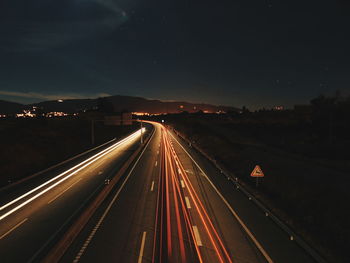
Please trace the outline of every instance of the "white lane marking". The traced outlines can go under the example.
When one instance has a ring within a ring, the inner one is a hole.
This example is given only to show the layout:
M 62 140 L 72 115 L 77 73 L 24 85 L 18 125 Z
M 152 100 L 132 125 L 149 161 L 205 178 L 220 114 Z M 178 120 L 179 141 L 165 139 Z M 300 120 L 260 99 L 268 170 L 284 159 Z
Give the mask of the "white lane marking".
M 63 191 L 50 200 L 47 204 L 49 204 L 55 200 L 68 190 L 81 180 L 83 178 L 79 178 L 77 181 L 72 184 L 67 188 Z
M 155 133 L 155 129 L 151 137 L 145 147 L 136 161 L 129 172 L 122 184 L 113 198 L 104 212 L 98 222 L 95 226 L 93 230 L 90 234 L 88 238 L 83 245 L 80 250 L 73 262 L 76 263 L 78 262 L 82 254 L 83 254 L 91 240 L 107 215 L 113 205 L 117 199 L 120 193 L 121 192 L 136 166 L 143 155 L 148 146 L 152 139 Z
M 140 131 L 138 131 L 134 133 L 120 141 L 119 141 L 98 153 L 90 157 L 84 161 L 62 173 L 39 186 L 33 189 L 17 198 L 2 206 L 0 209 L 1 210 L 5 209 L 5 208 L 14 203 L 27 196 L 37 190 L 38 190 L 46 185 L 51 182 L 61 177 L 66 174 L 85 163 L 91 160 L 97 156 L 109 150 L 110 149 L 114 148 L 119 145 L 128 140 L 130 139 L 128 138 L 134 137 Z
M 55 177 L 35 188 L 15 199 L 4 205 L 0 207 L 0 211 L 20 200 L 32 193 L 40 189 L 50 183 L 66 174 L 79 166 L 81 167 L 44 190 L 11 210 L 0 217 L 0 221 L 6 217 L 19 209 L 35 199 L 53 188 L 70 177 L 77 173 L 81 170 L 88 166 L 92 163 L 97 161 L 105 155 L 114 150 L 122 144 L 133 139 L 137 137 L 140 131 L 138 131 L 116 143 L 104 150 L 75 166 Z M 87 163 L 85 162 L 89 162 L 82 167 L 81 165 Z
M 147 233 L 145 232 L 143 232 L 141 244 L 140 251 L 138 259 L 138 263 L 142 263 L 144 248 L 146 236 Z
M 156 160 L 155 165 L 156 167 L 158 163 L 158 162 Z
M 191 209 L 191 206 L 189 198 L 186 196 L 185 195 L 185 200 L 187 208 L 190 209 Z
M 151 190 L 149 191 L 153 191 L 154 189 L 154 181 L 152 181 Z
M 26 221 L 29 219 L 27 218 L 26 218 L 20 222 L 13 227 L 1 236 L 0 235 L 0 240 L 5 237 L 21 225 Z
M 42 195 L 58 185 L 59 184 L 76 174 L 80 171 L 87 167 L 91 164 L 95 162 L 106 155 L 110 152 L 114 150 L 116 148 L 114 148 L 100 155 L 96 158 L 92 160 L 83 166 L 79 168 L 72 173 L 61 179 L 57 182 L 53 184 L 44 190 L 35 195 L 29 199 L 25 201 L 19 205 L 8 212 L 1 216 L 0 215 L 0 220 L 4 219 L 5 218 L 16 211 L 24 206 Z
M 203 175 L 213 188 L 226 205 L 230 211 L 234 216 L 239 223 L 254 243 L 255 245 L 260 251 L 263 255 L 267 261 L 267 262 L 272 263 L 274 262 L 259 242 L 244 223 L 228 202 L 212 182 L 207 175 L 203 170 L 198 164 L 187 151 L 174 136 L 170 133 L 171 136 L 175 139 L 178 144 L 186 153 L 195 164 L 198 168 L 203 174 Z
M 181 183 L 182 188 L 185 188 L 185 185 L 183 180 L 180 181 Z
M 201 240 L 199 232 L 197 226 L 192 226 L 195 237 L 195 238 L 197 245 L 197 246 L 201 246 L 203 245 Z

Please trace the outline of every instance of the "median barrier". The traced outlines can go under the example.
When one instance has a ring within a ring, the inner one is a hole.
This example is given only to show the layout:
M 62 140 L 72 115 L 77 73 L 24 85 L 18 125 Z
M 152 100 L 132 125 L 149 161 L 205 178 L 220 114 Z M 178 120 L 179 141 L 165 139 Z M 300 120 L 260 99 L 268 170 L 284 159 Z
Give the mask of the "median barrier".
M 123 165 L 118 172 L 110 181 L 105 187 L 85 210 L 81 214 L 78 218 L 69 228 L 63 235 L 61 239 L 57 242 L 42 261 L 44 263 L 55 263 L 59 261 L 81 231 L 86 225 L 98 208 L 111 192 L 114 187 L 136 158 L 144 147 L 146 147 L 148 142 L 152 136 L 151 134 L 147 139 L 130 157 Z M 153 129 L 153 134 L 155 131 Z
M 117 139 L 115 138 L 111 140 L 104 143 L 100 145 L 90 149 L 61 162 L 52 166 L 41 171 L 26 177 L 14 182 L 0 188 L 0 192 L 17 185 L 28 181 L 29 180 L 34 178 L 44 173 L 54 169 L 60 166 L 76 159 L 82 156 L 100 148 L 111 143 Z

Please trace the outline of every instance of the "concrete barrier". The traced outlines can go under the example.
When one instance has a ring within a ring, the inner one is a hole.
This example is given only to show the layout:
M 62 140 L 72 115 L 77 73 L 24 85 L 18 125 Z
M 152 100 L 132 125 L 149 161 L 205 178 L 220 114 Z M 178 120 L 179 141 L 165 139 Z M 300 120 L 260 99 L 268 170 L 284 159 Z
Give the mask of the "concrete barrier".
M 113 178 L 91 203 L 81 214 L 78 218 L 70 227 L 56 244 L 49 252 L 46 256 L 42 261 L 44 263 L 54 263 L 58 262 L 70 246 L 81 231 L 86 225 L 98 208 L 110 193 L 114 187 L 135 159 L 139 154 L 143 148 L 147 146 L 147 142 L 152 138 L 152 135 L 147 138 L 147 139 L 131 156 L 123 165 L 118 172 Z M 156 131 L 154 129 L 153 133 Z
M 34 174 L 31 175 L 21 179 L 10 184 L 2 187 L 0 188 L 0 192 L 12 187 L 13 187 L 21 183 L 23 183 L 40 175 L 51 170 L 69 162 L 82 156 L 100 148 L 116 140 L 116 138 L 113 139 L 104 143 L 100 145 L 83 152 L 79 154 L 61 162 Z

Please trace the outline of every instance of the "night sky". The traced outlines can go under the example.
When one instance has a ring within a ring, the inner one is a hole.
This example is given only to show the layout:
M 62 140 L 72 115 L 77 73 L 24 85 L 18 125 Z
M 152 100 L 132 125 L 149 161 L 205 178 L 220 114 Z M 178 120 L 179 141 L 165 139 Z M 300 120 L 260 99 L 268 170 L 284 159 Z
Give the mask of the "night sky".
M 119 94 L 166 100 L 184 100 L 242 107 L 244 105 L 252 109 L 282 105 L 289 107 L 295 104 L 306 103 L 320 94 L 332 95 L 338 90 L 345 95 L 350 95 L 350 6 L 347 1 L 323 0 L 232 0 L 228 1 L 186 0 L 158 0 L 1 0 L 0 8 L 0 99 L 27 103 L 51 99 L 96 97 Z

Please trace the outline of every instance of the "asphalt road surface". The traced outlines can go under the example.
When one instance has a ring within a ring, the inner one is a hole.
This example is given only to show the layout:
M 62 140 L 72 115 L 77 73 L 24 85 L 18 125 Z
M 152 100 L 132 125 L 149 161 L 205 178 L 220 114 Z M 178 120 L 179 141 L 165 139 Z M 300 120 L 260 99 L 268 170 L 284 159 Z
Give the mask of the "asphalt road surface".
M 91 199 L 105 186 L 105 181 L 112 177 L 131 154 L 140 145 L 140 130 L 120 141 L 115 141 L 95 151 L 87 157 L 79 159 L 64 165 L 64 169 L 59 168 L 49 172 L 38 179 L 34 179 L 26 184 L 17 186 L 12 189 L 8 189 L 1 195 L 0 212 L 0 259 L 1 263 L 14 262 L 37 262 L 42 256 L 57 240 L 71 222 Z
M 307 263 L 315 261 L 282 230 L 258 207 L 230 182 L 207 160 L 188 145 L 174 133 L 158 123 L 151 123 L 154 129 L 147 127 L 150 138 L 124 175 L 120 179 L 104 202 L 100 206 L 60 260 L 60 262 L 207 262 L 240 262 L 245 263 L 266 262 Z M 93 198 L 104 186 L 105 180 L 112 177 L 139 144 L 139 134 L 134 134 L 121 143 L 107 147 L 93 156 L 82 164 L 78 164 L 61 177 L 30 193 L 12 204 L 8 199 L 0 212 L 0 248 L 1 262 L 38 262 L 65 231 L 65 222 L 71 222 L 84 204 Z M 55 185 L 60 180 L 70 175 L 70 177 Z
M 314 262 L 310 256 L 301 248 L 244 195 L 230 184 L 217 169 L 173 133 L 158 123 L 154 123 L 155 133 L 138 159 L 123 180 L 90 221 L 61 260 L 63 262 L 211 262 Z

